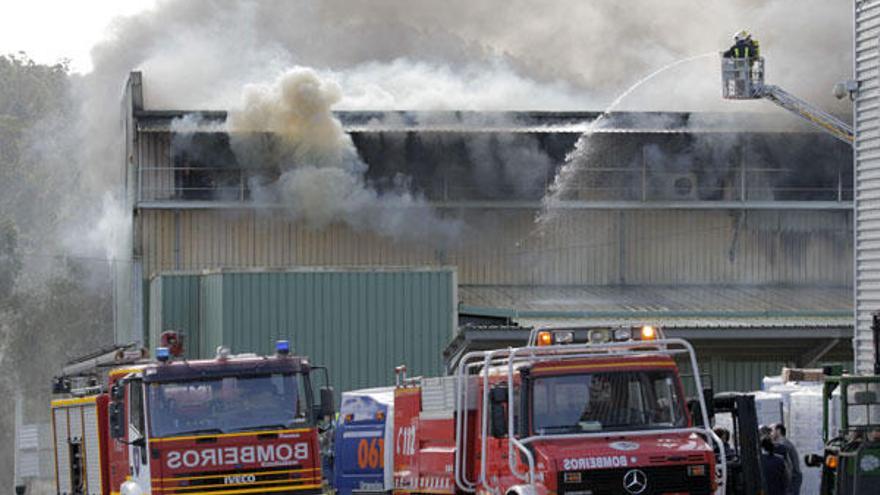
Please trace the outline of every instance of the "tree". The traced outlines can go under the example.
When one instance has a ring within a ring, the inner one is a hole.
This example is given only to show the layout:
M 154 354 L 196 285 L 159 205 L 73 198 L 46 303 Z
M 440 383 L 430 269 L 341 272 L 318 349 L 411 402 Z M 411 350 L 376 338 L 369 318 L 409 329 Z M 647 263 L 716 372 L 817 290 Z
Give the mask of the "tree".
M 14 223 L 11 219 L 0 217 L 0 306 L 4 301 L 8 301 L 12 293 L 15 282 L 21 270 L 22 266 L 21 260 L 17 251 L 18 243 L 18 234 L 17 229 Z
M 70 89 L 71 83 L 66 64 L 45 65 L 35 63 L 23 54 L 0 56 L 0 395 L 8 400 L 0 401 L 0 487 L 7 488 L 12 484 L 13 412 L 11 399 L 17 389 L 28 398 L 28 421 L 47 421 L 51 378 L 65 361 L 85 353 L 110 337 L 112 308 L 107 278 L 96 281 L 94 273 L 107 273 L 106 263 L 51 257 L 43 241 L 52 237 L 61 209 L 60 187 L 71 187 L 76 170 L 56 167 L 60 160 L 46 160 L 47 156 L 62 156 L 76 140 L 72 127 L 74 102 Z M 35 283 L 28 276 L 36 267 L 48 274 Z

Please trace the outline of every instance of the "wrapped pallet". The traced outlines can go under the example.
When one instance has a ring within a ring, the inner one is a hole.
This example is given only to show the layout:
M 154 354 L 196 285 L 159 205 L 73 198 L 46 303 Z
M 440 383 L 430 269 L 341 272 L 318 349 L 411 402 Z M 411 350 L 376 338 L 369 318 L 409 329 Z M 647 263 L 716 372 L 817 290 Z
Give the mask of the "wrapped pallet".
M 790 424 L 790 399 L 792 394 L 802 390 L 802 387 L 795 383 L 790 382 L 772 386 L 769 391 L 780 395 L 782 400 L 783 416 L 783 423 L 787 425 Z
M 782 398 L 780 394 L 769 392 L 754 392 L 756 410 L 758 423 L 764 425 L 780 422 L 783 420 Z
M 804 387 L 790 395 L 790 422 L 788 426 L 788 437 L 797 449 L 803 475 L 802 495 L 818 495 L 821 481 L 821 470 L 806 467 L 803 462 L 803 457 L 808 454 L 821 453 L 825 450 L 822 436 L 823 414 L 823 401 L 821 388 L 814 387 Z
M 775 376 L 767 376 L 763 377 L 761 391 L 770 391 L 771 388 L 776 385 L 781 385 L 784 383 L 780 374 Z

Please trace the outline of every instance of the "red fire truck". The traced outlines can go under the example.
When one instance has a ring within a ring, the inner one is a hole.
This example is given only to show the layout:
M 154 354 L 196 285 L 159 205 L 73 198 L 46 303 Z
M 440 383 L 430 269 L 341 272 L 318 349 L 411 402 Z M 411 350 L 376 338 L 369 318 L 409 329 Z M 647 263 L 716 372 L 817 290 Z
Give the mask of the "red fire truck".
M 399 367 L 394 406 L 394 494 L 449 494 L 474 493 L 507 495 L 696 494 L 722 493 L 726 477 L 724 450 L 720 440 L 709 428 L 696 426 L 688 407 L 676 362 L 685 361 L 693 370 L 696 390 L 703 390 L 693 348 L 683 339 L 666 339 L 656 327 L 590 330 L 587 344 L 574 342 L 574 331 L 534 331 L 526 347 L 465 353 L 454 376 L 431 378 L 406 378 L 404 367 Z M 703 425 L 709 425 L 705 403 L 700 395 L 692 405 Z
M 290 356 L 288 341 L 278 341 L 275 356 L 231 355 L 228 349 L 220 347 L 214 360 L 171 359 L 181 351 L 176 336 L 162 335 L 172 346 L 158 348 L 155 361 L 143 360 L 140 352 L 123 347 L 66 366 L 65 374 L 55 380 L 54 391 L 67 397 L 52 401 L 57 491 L 59 495 L 99 494 L 103 495 L 178 494 L 319 493 L 322 488 L 322 468 L 317 427 L 322 418 L 333 415 L 333 394 L 324 371 L 325 386 L 320 389 L 320 405 L 313 398 L 312 378 L 318 368 L 303 357 Z

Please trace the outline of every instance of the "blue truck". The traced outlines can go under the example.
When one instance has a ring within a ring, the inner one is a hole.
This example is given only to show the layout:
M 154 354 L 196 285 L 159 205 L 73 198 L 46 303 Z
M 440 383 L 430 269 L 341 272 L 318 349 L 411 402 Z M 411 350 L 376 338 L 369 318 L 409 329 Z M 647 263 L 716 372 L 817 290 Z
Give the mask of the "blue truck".
M 349 495 L 391 493 L 392 487 L 393 448 L 387 450 L 385 446 L 392 446 L 394 394 L 393 386 L 342 392 L 340 408 L 333 434 L 333 445 L 332 472 L 329 476 L 330 485 L 338 495 Z

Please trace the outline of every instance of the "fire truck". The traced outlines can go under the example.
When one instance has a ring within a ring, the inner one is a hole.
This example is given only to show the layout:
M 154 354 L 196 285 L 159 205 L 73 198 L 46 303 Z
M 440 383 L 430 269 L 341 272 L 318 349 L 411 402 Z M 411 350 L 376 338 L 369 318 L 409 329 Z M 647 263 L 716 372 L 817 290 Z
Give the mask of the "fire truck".
M 321 492 L 323 486 L 318 424 L 333 415 L 333 390 L 328 386 L 326 369 L 311 364 L 305 357 L 292 356 L 288 341 L 278 341 L 273 356 L 249 354 L 232 355 L 226 347 L 219 347 L 215 359 L 183 360 L 180 338 L 166 332 L 152 362 L 133 346 L 122 346 L 69 364 L 54 382 L 53 392 L 64 395 L 51 403 L 57 493 L 61 495 L 208 494 L 241 494 L 254 493 L 305 494 Z M 314 399 L 312 376 L 323 374 L 319 405 Z
M 587 342 L 574 342 L 574 331 L 534 330 L 526 347 L 471 352 L 463 355 L 453 376 L 407 378 L 405 367 L 399 367 L 394 399 L 393 426 L 393 493 L 452 494 L 472 493 L 508 495 L 695 494 L 723 493 L 726 480 L 725 450 L 719 438 L 706 426 L 710 424 L 704 397 L 698 394 L 689 407 L 677 362 L 689 364 L 697 391 L 702 389 L 695 354 L 688 341 L 664 337 L 657 327 L 590 330 Z

